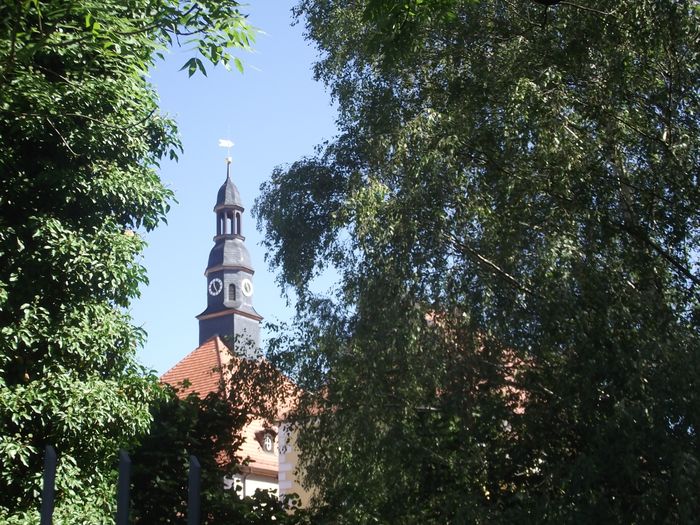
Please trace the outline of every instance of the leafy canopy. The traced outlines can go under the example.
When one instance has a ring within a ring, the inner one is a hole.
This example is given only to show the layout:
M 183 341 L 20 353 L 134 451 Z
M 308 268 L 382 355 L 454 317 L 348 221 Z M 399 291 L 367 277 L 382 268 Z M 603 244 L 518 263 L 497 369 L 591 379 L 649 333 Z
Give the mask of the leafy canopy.
M 194 56 L 184 64 L 189 73 L 205 72 L 204 62 L 241 65 L 229 49 L 249 49 L 254 33 L 235 1 L 128 0 L 124 1 L 4 0 L 0 4 L 0 380 L 0 520 L 4 523 L 36 522 L 43 446 L 52 443 L 59 453 L 55 523 L 109 523 L 114 503 L 114 463 L 118 449 L 129 445 L 149 427 L 149 405 L 159 396 L 156 378 L 137 364 L 134 354 L 145 333 L 131 324 L 127 309 L 147 276 L 138 260 L 145 243 L 134 231 L 150 230 L 163 221 L 173 196 L 161 183 L 155 170 L 165 154 L 175 159 L 180 148 L 174 122 L 159 113 L 156 94 L 145 78 L 157 55 L 173 45 L 187 46 Z
M 504 0 L 364 1 L 303 0 L 296 11 L 320 54 L 315 75 L 329 86 L 339 106 L 339 136 L 313 156 L 275 171 L 255 206 L 260 225 L 266 228 L 266 247 L 283 283 L 299 293 L 297 334 L 278 338 L 276 355 L 307 391 L 297 415 L 303 473 L 318 492 L 318 517 L 334 523 L 434 523 L 691 522 L 700 510 L 699 420 L 700 267 L 700 156 L 700 13 L 695 2 L 679 1 L 517 2 Z M 336 292 L 322 298 L 309 292 L 312 279 L 330 262 L 340 275 Z

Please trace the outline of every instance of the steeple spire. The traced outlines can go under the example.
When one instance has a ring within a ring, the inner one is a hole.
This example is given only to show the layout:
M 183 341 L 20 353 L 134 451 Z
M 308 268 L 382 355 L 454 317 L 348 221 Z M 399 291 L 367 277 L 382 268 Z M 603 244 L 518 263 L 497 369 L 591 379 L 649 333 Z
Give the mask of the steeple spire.
M 242 234 L 242 217 L 244 210 L 239 192 L 232 180 L 230 171 L 231 161 L 230 155 L 226 160 L 226 180 L 218 191 L 216 203 L 213 210 L 216 215 L 216 234 L 213 239 L 215 244 L 210 252 L 205 275 L 207 279 L 207 308 L 198 316 L 200 328 L 200 344 L 217 334 L 226 340 L 227 335 L 235 340 L 236 352 L 253 357 L 259 350 L 259 324 L 262 318 L 255 310 L 252 303 L 253 293 L 252 279 L 254 272 L 250 256 L 244 242 L 245 238 Z

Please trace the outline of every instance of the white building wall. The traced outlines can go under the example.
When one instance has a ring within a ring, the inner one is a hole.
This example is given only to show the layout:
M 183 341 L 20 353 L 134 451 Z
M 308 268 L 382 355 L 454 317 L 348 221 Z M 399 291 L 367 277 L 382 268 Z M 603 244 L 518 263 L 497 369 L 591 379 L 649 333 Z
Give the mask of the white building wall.
M 226 489 L 238 488 L 237 493 L 241 497 L 253 496 L 256 490 L 266 490 L 274 492 L 275 495 L 278 494 L 278 484 L 265 477 L 253 474 L 241 474 L 233 477 L 234 478 L 224 478 L 224 485 Z

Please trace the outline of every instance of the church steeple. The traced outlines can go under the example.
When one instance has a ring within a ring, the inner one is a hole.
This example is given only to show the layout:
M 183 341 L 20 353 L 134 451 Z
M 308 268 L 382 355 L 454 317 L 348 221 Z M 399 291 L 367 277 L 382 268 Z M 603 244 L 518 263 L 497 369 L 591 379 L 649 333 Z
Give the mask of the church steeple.
M 230 178 L 231 159 L 227 159 L 227 175 L 225 181 L 218 191 L 216 203 L 213 210 L 216 216 L 216 234 L 213 239 L 215 244 L 210 252 L 205 275 L 207 279 L 207 308 L 197 316 L 199 323 L 199 344 L 217 335 L 234 343 L 236 353 L 252 356 L 259 350 L 259 324 L 262 318 L 255 310 L 252 303 L 253 293 L 252 279 L 254 272 L 249 253 L 244 243 L 245 238 L 242 234 L 242 217 L 244 210 L 238 189 Z
M 219 190 L 217 195 L 217 199 L 214 211 L 217 215 L 217 237 L 224 235 L 232 235 L 239 236 L 242 240 L 246 239 L 242 236 L 241 225 L 241 215 L 244 210 L 239 192 L 230 177 L 230 170 L 231 162 L 227 157 L 227 175 L 226 180 Z

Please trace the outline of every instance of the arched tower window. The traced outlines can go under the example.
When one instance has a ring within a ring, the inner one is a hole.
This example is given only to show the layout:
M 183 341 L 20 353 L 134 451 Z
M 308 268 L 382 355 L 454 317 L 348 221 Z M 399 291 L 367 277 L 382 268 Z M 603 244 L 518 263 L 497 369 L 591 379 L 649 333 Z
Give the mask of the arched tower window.
M 240 213 L 236 213 L 236 234 L 241 235 L 241 215 Z
M 231 213 L 227 213 L 227 234 L 232 234 L 234 233 L 233 224 L 233 214 Z
M 228 300 L 231 301 L 235 301 L 236 297 L 236 291 L 235 284 L 231 283 L 228 288 Z
M 217 235 L 222 235 L 224 226 L 224 220 L 223 215 L 224 214 L 220 213 L 217 216 Z

